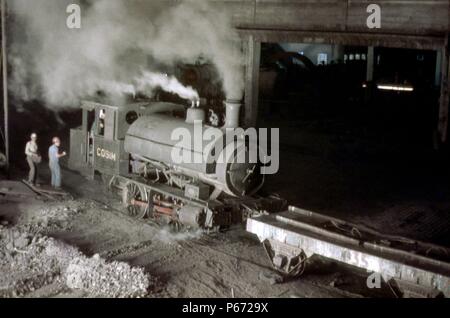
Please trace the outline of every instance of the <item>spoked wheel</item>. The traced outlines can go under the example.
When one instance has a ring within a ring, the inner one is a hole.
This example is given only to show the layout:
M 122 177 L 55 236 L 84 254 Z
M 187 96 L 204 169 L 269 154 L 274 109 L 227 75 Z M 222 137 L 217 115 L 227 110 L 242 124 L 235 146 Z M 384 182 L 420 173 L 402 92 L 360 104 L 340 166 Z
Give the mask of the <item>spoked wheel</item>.
M 295 279 L 300 277 L 304 272 L 306 268 L 306 262 L 307 258 L 305 254 L 301 252 L 301 254 L 289 260 L 289 263 L 283 271 L 288 278 L 290 278 Z
M 295 254 L 286 252 L 288 251 L 277 250 L 277 251 L 273 248 L 268 240 L 263 242 L 263 246 L 271 262 L 274 269 L 285 277 L 290 279 L 294 279 L 298 278 L 302 275 L 305 270 L 307 257 L 304 251 L 300 249 L 296 250 Z
M 148 204 L 147 206 L 148 199 L 146 191 L 138 185 L 134 183 L 130 182 L 126 186 L 123 191 L 123 203 L 128 212 L 129 215 L 134 218 L 143 218 L 147 215 L 148 209 Z
M 171 231 L 175 232 L 173 233 L 178 233 L 182 231 L 184 228 L 182 224 L 178 221 L 171 221 L 169 224 Z

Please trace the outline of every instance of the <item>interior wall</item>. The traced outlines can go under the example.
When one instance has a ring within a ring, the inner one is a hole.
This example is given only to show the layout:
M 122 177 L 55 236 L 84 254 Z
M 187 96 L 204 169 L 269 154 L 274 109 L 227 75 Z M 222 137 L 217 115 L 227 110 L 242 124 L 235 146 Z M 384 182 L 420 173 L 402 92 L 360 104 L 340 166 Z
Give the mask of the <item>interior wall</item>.
M 331 63 L 332 61 L 336 62 L 339 60 L 343 60 L 344 54 L 343 46 L 339 45 L 329 44 L 320 44 L 298 43 L 280 43 L 281 47 L 288 52 L 295 52 L 304 55 L 310 59 L 315 65 L 319 65 L 318 56 L 320 54 L 327 54 L 327 64 Z

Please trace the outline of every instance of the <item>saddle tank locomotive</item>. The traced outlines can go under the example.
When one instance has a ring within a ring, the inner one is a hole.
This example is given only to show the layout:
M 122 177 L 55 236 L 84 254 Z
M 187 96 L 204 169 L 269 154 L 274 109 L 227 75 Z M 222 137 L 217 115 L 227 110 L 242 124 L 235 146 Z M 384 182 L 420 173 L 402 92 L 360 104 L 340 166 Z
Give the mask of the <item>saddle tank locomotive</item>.
M 185 119 L 174 115 L 186 113 L 185 106 L 171 103 L 149 102 L 119 105 L 108 105 L 91 102 L 82 102 L 83 122 L 80 128 L 71 130 L 71 153 L 69 167 L 92 179 L 96 174 L 100 174 L 110 189 L 121 196 L 123 204 L 130 216 L 138 218 L 151 218 L 156 221 L 182 227 L 216 230 L 245 221 L 246 218 L 262 211 L 280 211 L 285 202 L 273 195 L 262 196 L 258 194 L 264 183 L 264 177 L 261 173 L 260 165 L 249 161 L 248 150 L 257 146 L 248 143 L 256 142 L 233 133 L 238 126 L 240 104 L 235 102 L 227 103 L 227 116 L 225 128 L 220 129 L 201 124 L 200 131 L 208 130 L 209 139 L 198 137 L 199 124 L 204 120 L 204 111 L 198 108 L 189 108 Z M 173 135 L 176 130 L 185 132 L 194 137 L 186 140 L 175 140 Z M 174 161 L 174 154 L 178 153 L 181 158 L 202 158 L 198 161 Z

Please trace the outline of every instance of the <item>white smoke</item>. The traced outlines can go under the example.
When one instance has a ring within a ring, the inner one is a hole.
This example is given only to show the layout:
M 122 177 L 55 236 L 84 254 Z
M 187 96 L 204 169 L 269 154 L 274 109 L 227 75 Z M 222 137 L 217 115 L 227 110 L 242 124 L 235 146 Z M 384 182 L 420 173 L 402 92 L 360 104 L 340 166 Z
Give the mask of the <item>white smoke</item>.
M 105 92 L 108 94 L 113 95 L 117 94 L 121 95 L 125 94 L 132 95 L 134 98 L 137 94 L 136 89 L 133 85 L 124 83 L 107 81 L 99 81 L 98 84 L 97 89 Z
M 194 63 L 200 58 L 215 64 L 223 84 L 223 89 L 228 98 L 241 99 L 243 94 L 243 60 L 239 46 L 240 41 L 225 10 L 217 8 L 208 0 L 186 0 L 182 1 L 154 0 L 15 0 L 7 2 L 14 21 L 9 23 L 11 48 L 9 58 L 12 67 L 11 88 L 16 96 L 23 99 L 42 99 L 52 108 L 78 106 L 80 99 L 94 95 L 100 90 L 111 96 L 142 93 L 150 96 L 157 87 L 187 99 L 197 99 L 198 95 L 192 88 L 183 86 L 174 78 L 160 73 L 159 68 L 169 69 L 180 63 Z M 66 27 L 67 6 L 73 3 L 81 4 L 82 29 L 70 29 Z
M 143 77 L 136 79 L 138 91 L 143 92 L 148 92 L 150 89 L 150 95 L 153 90 L 158 87 L 162 89 L 167 92 L 173 93 L 178 95 L 182 98 L 192 100 L 198 100 L 199 96 L 197 92 L 192 88 L 183 86 L 176 78 L 172 76 L 170 77 L 166 74 L 159 74 L 148 72 L 144 72 Z

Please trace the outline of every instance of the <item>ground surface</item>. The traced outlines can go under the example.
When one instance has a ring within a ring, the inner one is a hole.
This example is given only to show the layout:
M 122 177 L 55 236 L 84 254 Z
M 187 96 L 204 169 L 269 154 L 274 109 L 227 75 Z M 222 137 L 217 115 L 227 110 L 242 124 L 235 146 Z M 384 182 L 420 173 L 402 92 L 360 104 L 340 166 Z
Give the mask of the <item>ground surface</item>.
M 3 198 L 0 204 L 1 208 L 0 217 L 7 226 L 2 229 L 26 228 L 28 232 L 44 235 L 78 248 L 85 256 L 90 257 L 96 254 L 108 261 L 122 261 L 134 267 L 141 267 L 153 279 L 148 291 L 148 297 L 329 297 L 393 296 L 385 285 L 381 290 L 372 291 L 365 287 L 367 273 L 325 261 L 318 258 L 312 259 L 305 274 L 301 279 L 280 284 L 274 284 L 279 277 L 271 271 L 265 253 L 256 239 L 246 233 L 242 227 L 237 227 L 225 233 L 206 235 L 198 233 L 172 233 L 167 229 L 133 220 L 122 213 L 119 201 L 110 195 L 99 181 L 88 181 L 71 172 L 65 172 L 65 183 L 75 199 L 61 202 L 45 202 L 27 199 L 12 200 Z M 19 293 L 12 286 L 9 291 L 3 290 L 4 295 L 16 295 L 28 297 L 81 297 L 90 295 L 78 290 L 72 290 L 63 284 L 52 281 L 48 285 L 39 277 L 31 275 L 27 281 L 38 280 L 32 290 L 24 289 Z M 29 269 L 26 265 L 21 274 L 16 274 L 5 264 L 1 271 L 4 280 L 9 281 L 22 279 Z

